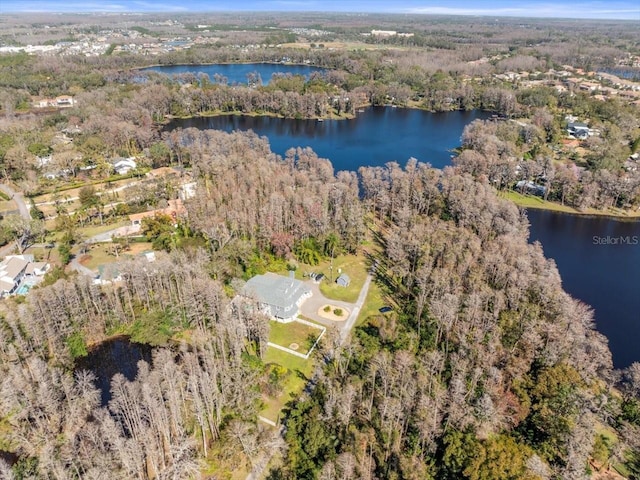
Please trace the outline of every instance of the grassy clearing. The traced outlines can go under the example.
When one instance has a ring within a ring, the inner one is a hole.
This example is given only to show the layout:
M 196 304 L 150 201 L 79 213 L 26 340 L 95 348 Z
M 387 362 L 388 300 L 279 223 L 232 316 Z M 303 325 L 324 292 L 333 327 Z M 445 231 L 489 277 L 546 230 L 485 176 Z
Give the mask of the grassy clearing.
M 12 212 L 14 213 L 18 213 L 18 207 L 14 200 L 3 200 L 1 201 L 0 202 L 0 214 L 5 215 L 8 213 Z
M 381 315 L 379 311 L 380 308 L 386 305 L 382 290 L 376 281 L 372 281 L 365 301 L 356 321 L 356 326 L 366 323 L 369 318 L 377 315 Z
M 131 221 L 127 220 L 122 220 L 115 223 L 101 225 L 91 226 L 86 227 L 78 229 L 78 233 L 84 238 L 89 238 L 102 233 L 121 227 L 129 225 Z
M 97 270 L 98 266 L 117 262 L 123 259 L 130 258 L 141 253 L 142 251 L 152 250 L 152 244 L 147 242 L 139 243 L 131 244 L 128 250 L 121 254 L 118 258 L 112 253 L 111 244 L 99 244 L 91 245 L 87 253 L 79 256 L 80 263 L 84 266 L 92 270 Z
M 314 366 L 313 358 L 306 360 L 271 347 L 269 347 L 265 355 L 264 364 L 276 364 L 286 368 L 288 371 L 288 376 L 284 382 L 282 390 L 280 394 L 274 397 L 268 396 L 263 396 L 264 408 L 259 414 L 273 421 L 278 421 L 280 414 L 286 403 L 300 394 L 307 381 L 311 376 Z
M 98 194 L 108 193 L 110 194 L 113 190 L 126 185 L 132 185 L 140 182 L 140 179 L 134 178 L 125 178 L 123 179 L 114 180 L 110 182 L 102 180 L 84 182 L 80 185 L 69 188 L 67 186 L 63 185 L 59 187 L 57 192 L 47 193 L 33 197 L 36 204 L 55 201 L 56 198 L 60 198 L 60 200 L 64 200 L 64 198 L 77 198 L 81 189 L 86 186 L 93 185 Z
M 333 269 L 331 269 L 331 261 L 327 260 L 322 262 L 316 266 L 301 265 L 298 271 L 302 270 L 307 273 L 323 273 L 325 277 L 320 284 L 320 289 L 323 295 L 329 299 L 338 300 L 353 303 L 357 300 L 359 294 L 367 275 L 368 264 L 364 256 L 349 255 L 347 256 L 339 256 L 333 260 Z M 339 271 L 348 275 L 351 281 L 349 286 L 343 287 L 336 284 L 335 281 L 339 275 Z
M 320 328 L 314 328 L 296 321 L 284 324 L 276 321 L 270 321 L 270 342 L 288 348 L 293 343 L 297 343 L 299 346 L 298 352 L 303 354 L 307 353 L 315 341 L 321 333 Z
M 592 215 L 607 216 L 627 218 L 636 218 L 640 217 L 640 210 L 632 211 L 623 210 L 618 208 L 611 208 L 604 210 L 600 210 L 591 208 L 579 210 L 572 207 L 560 204 L 556 202 L 546 201 L 537 196 L 531 195 L 524 195 L 514 191 L 503 191 L 498 193 L 500 197 L 510 200 L 520 207 L 541 209 L 565 213 L 584 215 Z
M 57 249 L 53 248 L 35 247 L 29 247 L 25 252 L 25 253 L 34 255 L 35 261 L 59 262 L 59 257 Z

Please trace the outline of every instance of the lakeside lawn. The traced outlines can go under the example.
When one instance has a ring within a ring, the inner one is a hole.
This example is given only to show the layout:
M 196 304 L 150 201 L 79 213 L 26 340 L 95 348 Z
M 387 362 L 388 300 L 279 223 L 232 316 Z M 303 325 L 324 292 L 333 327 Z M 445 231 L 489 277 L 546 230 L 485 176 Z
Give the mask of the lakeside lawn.
M 547 201 L 535 195 L 524 195 L 511 190 L 509 191 L 502 191 L 498 192 L 498 196 L 511 201 L 517 205 L 524 208 L 532 208 L 548 210 L 557 212 L 581 215 L 587 215 L 606 216 L 622 218 L 640 218 L 640 210 L 632 211 L 628 211 L 617 208 L 610 208 L 606 210 L 601 210 L 590 208 L 583 210 L 579 210 L 572 207 L 560 204 L 556 202 Z

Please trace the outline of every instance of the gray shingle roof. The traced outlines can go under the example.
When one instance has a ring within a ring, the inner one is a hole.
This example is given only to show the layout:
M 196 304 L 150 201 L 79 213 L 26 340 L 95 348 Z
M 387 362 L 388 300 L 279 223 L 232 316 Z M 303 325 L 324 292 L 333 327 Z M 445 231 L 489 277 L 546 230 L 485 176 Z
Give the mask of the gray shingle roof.
M 298 309 L 298 304 L 301 299 L 311 294 L 311 290 L 302 282 L 298 280 L 273 274 L 267 274 L 263 275 L 258 275 L 250 279 L 243 288 L 242 293 L 247 296 L 254 296 L 259 302 L 269 306 L 271 315 L 280 318 L 288 318 L 296 314 Z

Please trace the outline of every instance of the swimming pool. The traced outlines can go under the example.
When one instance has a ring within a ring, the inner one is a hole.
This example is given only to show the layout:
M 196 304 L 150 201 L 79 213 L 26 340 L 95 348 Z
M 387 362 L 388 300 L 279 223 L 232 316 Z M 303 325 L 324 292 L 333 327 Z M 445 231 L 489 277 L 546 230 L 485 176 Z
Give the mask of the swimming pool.
M 16 295 L 26 295 L 32 286 L 33 285 L 31 285 L 24 283 L 23 284 L 19 286 L 19 287 L 16 291 Z

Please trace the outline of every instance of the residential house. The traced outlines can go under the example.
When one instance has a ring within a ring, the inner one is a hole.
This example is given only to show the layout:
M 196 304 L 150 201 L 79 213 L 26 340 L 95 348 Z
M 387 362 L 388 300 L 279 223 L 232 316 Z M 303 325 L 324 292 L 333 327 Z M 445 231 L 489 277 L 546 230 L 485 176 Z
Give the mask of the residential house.
M 574 137 L 580 139 L 585 139 L 591 135 L 591 131 L 589 127 L 585 123 L 577 122 L 569 122 L 567 128 L 567 132 Z
M 72 107 L 75 103 L 74 98 L 69 95 L 64 95 L 54 98 L 45 98 L 39 99 L 33 102 L 33 106 L 36 108 L 48 108 L 52 107 L 63 108 L 67 108 Z
M 124 175 L 128 173 L 137 167 L 137 164 L 134 157 L 123 158 L 121 157 L 117 157 L 112 160 L 112 164 L 114 169 L 116 173 L 120 175 Z
M 517 189 L 524 193 L 530 193 L 535 195 L 544 196 L 546 191 L 546 187 L 537 184 L 531 181 L 521 180 L 516 183 Z
M 192 198 L 196 196 L 196 192 L 197 184 L 196 182 L 188 182 L 190 183 L 185 183 L 180 186 L 179 196 L 182 200 L 186 200 Z
M 243 296 L 252 298 L 258 301 L 263 312 L 264 313 L 279 322 L 286 323 L 293 321 L 299 313 L 299 308 L 305 300 L 312 295 L 311 289 L 302 282 L 294 278 L 281 276 L 270 273 L 254 276 L 244 286 L 241 293 Z
M 49 269 L 49 264 L 45 262 L 35 262 L 33 255 L 8 255 L 0 264 L 0 297 L 11 295 L 17 292 L 24 279 L 26 279 L 43 276 Z
M 349 286 L 350 282 L 350 278 L 346 273 L 342 273 L 336 280 L 336 283 L 341 286 L 345 287 Z
M 61 107 L 70 107 L 74 105 L 74 100 L 72 96 L 67 95 L 64 95 L 56 97 L 55 102 L 56 102 L 56 106 Z

